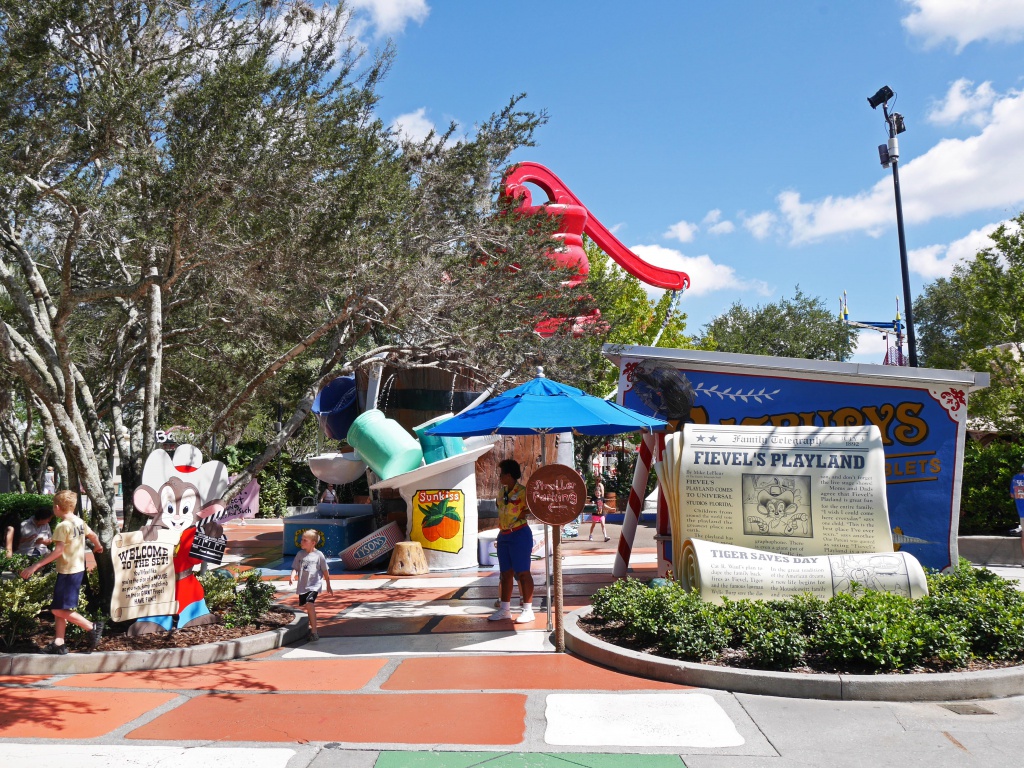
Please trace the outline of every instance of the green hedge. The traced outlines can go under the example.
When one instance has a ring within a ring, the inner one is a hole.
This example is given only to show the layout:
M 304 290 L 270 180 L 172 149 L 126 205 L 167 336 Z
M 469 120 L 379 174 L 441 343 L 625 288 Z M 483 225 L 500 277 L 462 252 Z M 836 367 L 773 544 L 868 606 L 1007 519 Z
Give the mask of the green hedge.
M 0 493 L 0 519 L 10 512 L 16 512 L 22 520 L 30 518 L 38 510 L 53 510 L 54 497 L 50 495 L 36 494 Z
M 1012 476 L 1020 472 L 1024 458 L 1024 445 L 997 441 L 985 446 L 969 440 L 965 446 L 964 465 L 961 499 L 960 535 L 1001 535 L 1018 525 L 1019 519 L 1015 505 L 1010 496 L 1010 483 Z
M 786 600 L 709 603 L 672 581 L 653 588 L 628 578 L 597 591 L 593 597 L 593 619 L 632 647 L 644 648 L 666 657 L 692 661 L 716 661 L 728 654 L 742 657 L 744 663 L 755 668 L 782 670 L 805 666 L 839 672 L 889 672 L 918 668 L 941 670 L 963 668 L 973 660 L 1005 662 L 1024 660 L 1024 595 L 1012 583 L 984 569 L 975 569 L 964 559 L 947 575 L 929 573 L 929 596 L 915 600 L 888 593 L 859 590 L 853 594 L 842 593 L 826 601 L 806 594 Z

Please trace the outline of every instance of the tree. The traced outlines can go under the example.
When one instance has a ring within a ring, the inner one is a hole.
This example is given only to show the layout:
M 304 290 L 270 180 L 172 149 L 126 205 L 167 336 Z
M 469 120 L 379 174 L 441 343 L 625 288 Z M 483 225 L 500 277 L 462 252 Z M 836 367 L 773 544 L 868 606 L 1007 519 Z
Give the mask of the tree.
M 715 351 L 823 360 L 843 361 L 849 358 L 854 348 L 854 339 L 849 330 L 835 312 L 830 312 L 821 297 L 809 297 L 796 285 L 794 297 L 763 305 L 750 309 L 736 301 L 727 312 L 705 325 L 701 341 L 704 347 Z
M 529 143 L 543 116 L 520 109 L 518 97 L 459 142 L 453 128 L 415 144 L 396 140 L 375 116 L 376 88 L 393 55 L 390 49 L 365 61 L 348 44 L 344 8 L 313 9 L 299 0 L 198 0 L 192 3 L 131 0 L 0 0 L 0 287 L 0 380 L 9 379 L 24 412 L 37 412 L 52 455 L 67 456 L 67 477 L 93 500 L 93 525 L 106 545 L 114 533 L 112 456 L 118 452 L 128 499 L 161 425 L 187 423 L 201 444 L 215 432 L 234 432 L 268 402 L 283 402 L 289 410 L 264 451 L 238 477 L 229 498 L 300 429 L 320 385 L 380 358 L 393 366 L 457 366 L 472 360 L 479 379 L 492 382 L 505 369 L 520 377 L 530 365 L 555 360 L 567 372 L 583 366 L 583 342 L 566 332 L 544 340 L 532 332 L 537 315 L 563 316 L 592 304 L 583 294 L 562 287 L 565 275 L 548 267 L 548 225 L 502 214 L 496 185 L 512 151 Z M 109 559 L 100 558 L 105 591 L 111 588 Z
M 958 264 L 948 279 L 940 279 L 927 286 L 914 306 L 923 361 L 927 366 L 954 369 L 964 368 L 992 374 L 990 386 L 972 395 L 970 409 L 972 416 L 1003 432 L 1016 436 L 1024 434 L 1024 318 L 1021 308 L 1024 304 L 1024 216 L 1021 212 L 1009 226 L 1003 224 L 991 234 L 992 245 L 977 253 L 972 260 Z

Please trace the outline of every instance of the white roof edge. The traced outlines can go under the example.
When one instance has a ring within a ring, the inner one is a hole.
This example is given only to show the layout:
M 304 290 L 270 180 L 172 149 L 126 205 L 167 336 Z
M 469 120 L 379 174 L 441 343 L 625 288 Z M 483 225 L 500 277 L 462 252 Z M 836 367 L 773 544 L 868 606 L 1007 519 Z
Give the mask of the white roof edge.
M 622 357 L 636 357 L 681 363 L 755 369 L 762 371 L 778 370 L 861 377 L 920 385 L 926 383 L 958 384 L 972 391 L 989 387 L 990 374 L 965 370 L 960 371 L 858 363 L 851 363 L 756 355 L 627 345 L 605 344 L 602 349 L 603 355 L 619 367 Z

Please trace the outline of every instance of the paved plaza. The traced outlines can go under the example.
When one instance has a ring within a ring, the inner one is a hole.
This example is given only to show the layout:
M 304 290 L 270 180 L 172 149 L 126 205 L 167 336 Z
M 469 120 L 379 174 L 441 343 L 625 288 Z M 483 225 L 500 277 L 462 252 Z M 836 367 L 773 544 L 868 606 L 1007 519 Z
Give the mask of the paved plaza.
M 142 766 L 250 768 L 472 766 L 506 767 L 719 766 L 1019 766 L 1024 752 L 1024 698 L 950 703 L 832 702 L 737 694 L 652 681 L 603 668 L 573 655 L 554 653 L 543 610 L 532 624 L 488 621 L 498 589 L 495 569 L 474 570 L 395 579 L 383 573 L 339 573 L 331 579 L 336 593 L 319 598 L 320 641 L 284 647 L 241 660 L 157 671 L 0 677 L 0 767 L 15 768 Z M 295 605 L 280 558 L 281 523 L 276 520 L 229 524 L 229 559 L 243 569 L 260 566 L 285 605 Z M 617 535 L 608 544 L 570 541 L 564 544 L 565 611 L 586 605 L 594 591 L 609 582 Z M 653 533 L 642 525 L 633 557 L 633 575 L 646 580 L 655 574 Z M 537 606 L 544 600 L 543 561 L 536 561 Z

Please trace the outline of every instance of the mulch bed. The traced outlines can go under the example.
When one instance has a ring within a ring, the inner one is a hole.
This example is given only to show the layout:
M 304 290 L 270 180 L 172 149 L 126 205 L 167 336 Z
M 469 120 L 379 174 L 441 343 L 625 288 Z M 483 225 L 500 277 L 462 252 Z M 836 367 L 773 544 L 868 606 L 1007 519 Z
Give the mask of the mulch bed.
M 616 622 L 601 622 L 589 617 L 578 621 L 578 626 L 592 636 L 605 642 L 630 650 L 664 658 L 674 660 L 660 653 L 657 647 L 642 644 L 625 634 L 620 624 Z M 966 667 L 954 668 L 940 665 L 915 667 L 903 670 L 894 670 L 886 673 L 893 674 L 923 674 L 939 672 L 965 672 L 1016 667 L 1021 666 L 1017 661 L 998 661 L 972 660 Z M 840 668 L 828 663 L 824 659 L 807 654 L 805 665 L 788 669 L 768 671 L 781 671 L 802 674 L 882 674 L 876 670 L 852 667 Z M 744 669 L 758 669 L 744 650 L 728 648 L 717 659 L 698 662 L 705 665 Z
M 108 624 L 97 652 L 115 651 L 154 650 L 169 648 L 182 648 L 229 640 L 270 631 L 290 624 L 296 615 L 291 612 L 274 607 L 262 616 L 257 624 L 243 627 L 227 627 L 222 624 L 212 624 L 133 637 L 129 637 L 126 632 L 131 623 Z M 54 629 L 52 618 L 41 617 L 39 631 L 11 647 L 0 650 L 7 653 L 36 653 L 53 639 Z M 67 636 L 69 652 L 87 652 L 85 634 L 76 627 L 69 626 Z

